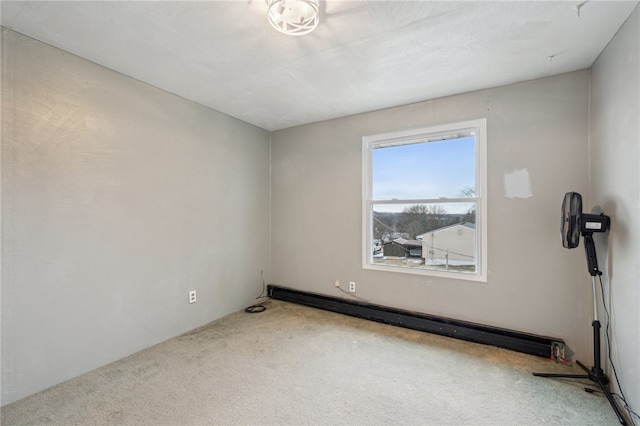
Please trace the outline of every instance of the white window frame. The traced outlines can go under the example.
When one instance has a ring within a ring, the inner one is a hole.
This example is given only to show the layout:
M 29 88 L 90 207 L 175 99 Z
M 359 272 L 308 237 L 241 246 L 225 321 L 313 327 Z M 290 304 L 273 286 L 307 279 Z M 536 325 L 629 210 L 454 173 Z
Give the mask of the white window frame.
M 362 234 L 362 249 L 363 269 L 415 274 L 421 275 L 487 282 L 487 178 L 486 165 L 487 161 L 486 148 L 486 118 L 433 126 L 417 129 L 365 136 L 362 139 L 363 182 L 362 187 L 363 225 Z M 465 273 L 404 266 L 397 266 L 377 264 L 373 263 L 372 212 L 372 204 L 379 204 L 381 201 L 386 204 L 424 204 L 448 202 L 465 202 L 472 201 L 476 203 L 476 258 L 477 264 L 475 273 Z M 378 200 L 372 200 L 373 156 L 373 149 L 377 147 L 398 145 L 429 141 L 443 140 L 453 134 L 465 135 L 472 131 L 475 137 L 475 198 L 406 199 Z

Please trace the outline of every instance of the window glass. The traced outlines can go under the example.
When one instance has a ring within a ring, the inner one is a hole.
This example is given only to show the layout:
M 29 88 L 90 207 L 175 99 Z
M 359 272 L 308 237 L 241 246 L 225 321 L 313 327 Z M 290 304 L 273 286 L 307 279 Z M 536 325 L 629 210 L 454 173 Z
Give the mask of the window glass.
M 363 266 L 367 268 L 450 276 L 481 280 L 485 280 L 486 262 L 486 250 L 485 201 L 481 195 L 485 184 L 484 162 L 485 156 L 485 120 L 468 122 L 392 134 L 363 137 L 364 199 Z
M 374 147 L 373 154 L 373 199 L 412 199 L 457 198 L 464 191 L 475 186 L 475 140 L 474 136 L 470 136 L 452 140 L 428 142 L 418 142 L 406 145 L 381 147 Z

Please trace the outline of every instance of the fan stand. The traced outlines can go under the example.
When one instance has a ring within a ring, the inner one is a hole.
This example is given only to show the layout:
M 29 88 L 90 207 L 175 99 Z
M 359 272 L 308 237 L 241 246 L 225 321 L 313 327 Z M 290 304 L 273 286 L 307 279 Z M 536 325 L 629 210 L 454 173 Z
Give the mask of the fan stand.
M 621 425 L 628 425 L 621 411 L 607 386 L 609 380 L 601 367 L 600 334 L 601 325 L 598 319 L 596 283 L 596 277 L 603 274 L 598 268 L 596 252 L 592 236 L 592 233 L 584 233 L 584 242 L 589 272 L 591 276 L 593 297 L 594 319 L 592 323 L 593 331 L 594 359 L 594 365 L 590 370 L 581 362 L 576 360 L 576 363 L 588 373 L 586 374 L 563 374 L 541 373 L 533 373 L 534 376 L 549 378 L 571 378 L 588 379 L 598 385 L 607 398 L 610 404 L 617 416 Z

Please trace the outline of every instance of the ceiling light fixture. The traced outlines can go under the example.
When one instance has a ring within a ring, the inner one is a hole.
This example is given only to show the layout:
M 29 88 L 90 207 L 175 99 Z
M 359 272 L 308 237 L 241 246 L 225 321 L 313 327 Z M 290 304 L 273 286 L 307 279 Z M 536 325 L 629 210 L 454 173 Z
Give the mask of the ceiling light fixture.
M 319 5 L 318 0 L 266 0 L 268 5 L 268 20 L 273 27 L 284 34 L 297 36 L 307 34 L 314 30 L 317 26 L 319 21 Z

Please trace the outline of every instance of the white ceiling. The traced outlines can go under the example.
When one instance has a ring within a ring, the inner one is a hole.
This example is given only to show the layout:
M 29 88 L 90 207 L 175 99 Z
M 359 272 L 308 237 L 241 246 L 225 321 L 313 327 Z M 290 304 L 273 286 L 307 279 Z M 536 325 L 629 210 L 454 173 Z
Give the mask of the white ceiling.
M 132 77 L 268 130 L 273 130 L 465 92 L 548 76 L 589 67 L 637 5 L 638 1 L 554 1 L 470 2 L 448 1 L 321 1 L 321 20 L 317 29 L 309 35 L 294 38 L 279 33 L 267 23 L 265 0 L 226 1 L 121 2 L 80 1 L 62 2 L 1 1 L 2 25 Z

